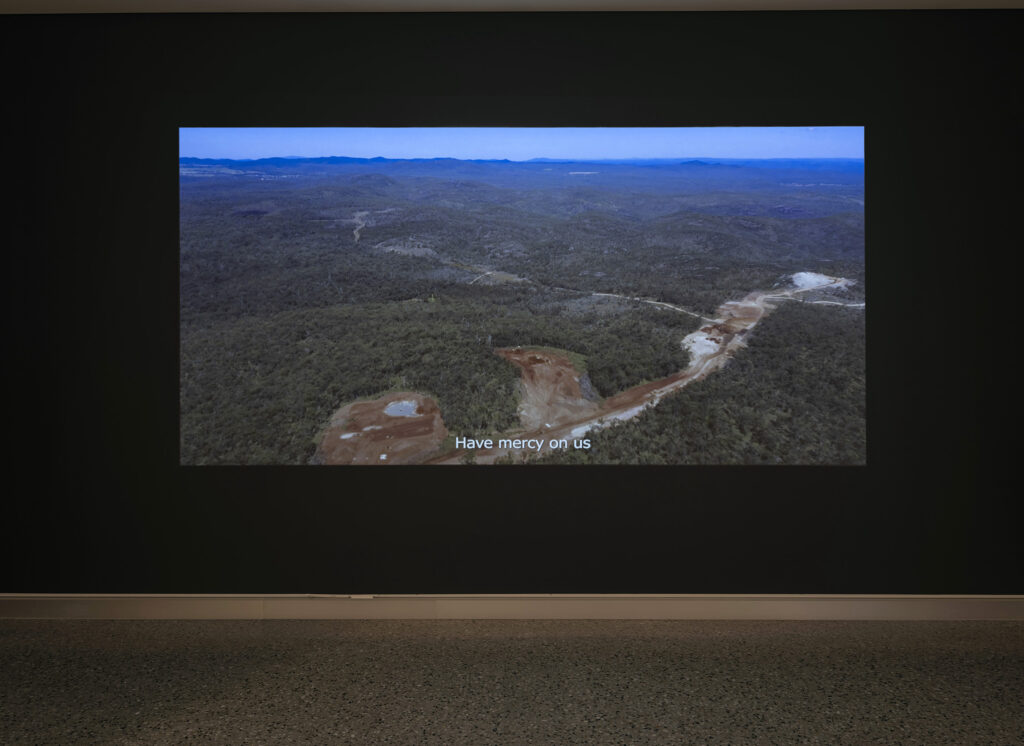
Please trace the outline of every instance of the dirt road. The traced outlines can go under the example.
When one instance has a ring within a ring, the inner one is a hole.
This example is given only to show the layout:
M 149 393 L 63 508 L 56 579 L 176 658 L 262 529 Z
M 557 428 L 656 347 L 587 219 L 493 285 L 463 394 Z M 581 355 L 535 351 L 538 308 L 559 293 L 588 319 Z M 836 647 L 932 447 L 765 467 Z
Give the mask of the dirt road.
M 602 297 L 610 297 L 646 303 L 659 307 L 671 309 L 712 323 L 714 319 L 709 319 L 689 310 L 664 302 L 637 297 L 633 297 L 610 293 L 605 293 L 595 292 L 590 295 Z
M 360 232 L 366 225 L 366 219 L 369 214 L 369 211 L 360 211 L 354 213 L 354 222 L 357 224 L 353 231 L 354 239 L 357 244 L 360 239 Z
M 596 410 L 575 418 L 566 419 L 564 413 L 572 402 L 557 396 L 557 409 L 549 414 L 536 404 L 541 397 L 533 396 L 528 419 L 524 417 L 524 428 L 500 437 L 528 440 L 543 439 L 544 445 L 538 450 L 500 448 L 476 449 L 475 463 L 488 464 L 507 455 L 518 461 L 531 453 L 543 454 L 552 452 L 552 443 L 565 442 L 569 448 L 588 433 L 617 421 L 631 419 L 648 407 L 657 405 L 661 398 L 703 378 L 722 367 L 735 352 L 745 345 L 745 337 L 764 316 L 776 307 L 771 301 L 791 300 L 801 293 L 848 285 L 849 281 L 842 278 L 823 277 L 821 282 L 783 290 L 767 291 L 754 291 L 741 300 L 725 302 L 719 309 L 717 317 L 683 339 L 681 344 L 690 351 L 691 361 L 685 370 L 668 377 L 632 388 L 604 401 Z M 536 373 L 530 369 L 534 366 L 552 367 L 552 361 L 540 355 L 529 355 L 525 349 L 513 359 L 503 354 L 524 369 L 524 384 L 529 392 L 528 378 L 551 379 L 551 372 Z M 451 455 L 435 457 L 426 463 L 459 464 L 466 451 L 458 451 Z M 594 405 L 580 396 L 579 403 L 583 410 Z M 864 308 L 865 304 L 838 304 Z M 494 435 L 493 439 L 496 444 L 500 438 Z
M 669 395 L 721 368 L 745 343 L 748 332 L 781 301 L 798 299 L 800 293 L 848 286 L 850 280 L 804 273 L 799 285 L 788 289 L 752 292 L 740 301 L 728 301 L 718 308 L 716 319 L 703 319 L 706 323 L 680 342 L 691 353 L 688 368 L 665 378 L 637 386 L 597 403 L 595 396 L 585 394 L 580 375 L 567 356 L 551 349 L 531 348 L 501 349 L 494 351 L 521 369 L 520 428 L 491 437 L 494 447 L 473 449 L 476 463 L 487 464 L 509 456 L 517 462 L 531 455 L 542 455 L 558 448 L 572 448 L 575 441 L 582 441 L 588 433 L 618 421 L 631 419 Z M 416 392 L 397 392 L 369 401 L 357 402 L 342 407 L 332 417 L 311 464 L 460 464 L 468 450 L 442 452 L 444 438 L 448 435 L 435 400 Z M 540 446 L 501 446 L 501 439 L 531 441 Z M 864 309 L 865 303 L 842 303 L 831 301 L 807 301 Z M 646 300 L 687 313 L 692 312 L 655 301 Z

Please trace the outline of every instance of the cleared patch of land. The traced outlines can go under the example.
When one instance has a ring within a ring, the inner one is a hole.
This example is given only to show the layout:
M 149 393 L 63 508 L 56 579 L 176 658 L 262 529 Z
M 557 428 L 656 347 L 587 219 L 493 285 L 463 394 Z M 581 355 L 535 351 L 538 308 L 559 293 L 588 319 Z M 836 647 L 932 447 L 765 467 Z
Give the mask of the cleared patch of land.
M 337 410 L 331 418 L 311 463 L 326 465 L 382 465 L 415 463 L 439 449 L 447 434 L 437 403 L 431 398 L 416 392 L 394 392 L 376 399 L 348 404 Z
M 581 385 L 581 374 L 566 355 L 562 355 L 549 351 L 532 348 L 522 349 L 496 349 L 497 354 L 517 366 L 522 372 L 521 387 L 522 393 L 519 406 L 520 421 L 526 430 L 545 430 L 595 414 L 599 408 L 598 402 L 585 397 Z

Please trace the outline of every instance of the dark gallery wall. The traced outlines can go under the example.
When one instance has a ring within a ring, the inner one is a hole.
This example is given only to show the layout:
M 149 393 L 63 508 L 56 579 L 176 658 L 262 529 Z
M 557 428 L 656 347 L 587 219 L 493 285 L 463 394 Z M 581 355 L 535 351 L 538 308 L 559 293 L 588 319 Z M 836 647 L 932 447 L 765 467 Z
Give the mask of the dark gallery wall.
M 553 592 L 786 593 L 1021 593 L 1020 570 L 1012 513 L 1013 438 L 1002 436 L 1015 386 L 1008 352 L 1016 343 L 1011 259 L 1021 241 L 1011 227 L 1023 165 L 1015 149 L 1021 115 L 1020 14 L 988 12 L 811 13 L 54 16 L 0 16 L 5 70 L 16 71 L 7 94 L 4 180 L 20 197 L 8 201 L 5 292 L 11 479 L 5 502 L 4 592 L 390 593 Z M 868 466 L 859 468 L 185 468 L 177 466 L 178 126 L 399 125 L 865 125 L 866 131 L 868 326 Z

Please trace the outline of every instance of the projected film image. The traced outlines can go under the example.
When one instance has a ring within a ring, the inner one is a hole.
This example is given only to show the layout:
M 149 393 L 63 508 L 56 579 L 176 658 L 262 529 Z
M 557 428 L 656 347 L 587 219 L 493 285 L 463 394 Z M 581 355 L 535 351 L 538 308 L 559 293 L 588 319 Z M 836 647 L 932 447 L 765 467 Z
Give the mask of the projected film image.
M 186 465 L 861 465 L 866 463 L 865 275 L 863 127 L 616 128 L 180 128 L 180 463 Z

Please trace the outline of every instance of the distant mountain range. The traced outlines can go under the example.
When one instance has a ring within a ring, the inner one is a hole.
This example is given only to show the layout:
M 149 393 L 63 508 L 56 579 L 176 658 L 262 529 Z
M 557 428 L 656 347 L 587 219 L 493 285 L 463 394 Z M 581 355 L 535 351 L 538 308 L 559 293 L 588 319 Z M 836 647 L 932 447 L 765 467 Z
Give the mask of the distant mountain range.
M 852 171 L 863 170 L 864 159 L 842 158 L 782 158 L 760 159 L 687 159 L 665 158 L 609 159 L 570 159 L 534 158 L 523 161 L 503 159 L 409 158 L 388 158 L 380 157 L 366 158 L 343 156 L 310 157 L 296 156 L 283 156 L 257 159 L 243 159 L 180 157 L 179 165 L 227 165 L 244 163 L 248 166 L 259 165 L 267 166 L 309 164 L 339 164 L 432 163 L 453 165 L 461 163 L 529 165 L 534 164 L 589 164 L 639 166 L 682 166 L 691 168 L 740 167 L 787 169 L 797 168 L 816 170 L 824 168 L 829 170 Z

